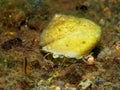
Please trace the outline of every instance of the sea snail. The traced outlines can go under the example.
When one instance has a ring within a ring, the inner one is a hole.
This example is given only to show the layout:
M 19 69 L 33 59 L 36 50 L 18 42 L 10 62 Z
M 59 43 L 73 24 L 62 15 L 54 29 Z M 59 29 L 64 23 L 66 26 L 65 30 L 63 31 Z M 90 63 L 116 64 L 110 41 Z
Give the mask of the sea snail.
M 52 53 L 55 57 L 62 55 L 69 58 L 74 58 L 79 59 L 84 55 L 88 55 L 95 46 L 96 46 L 100 39 L 101 35 L 101 30 L 100 26 L 99 26 L 92 21 L 85 18 L 81 18 L 69 15 L 56 14 L 48 25 L 43 31 L 40 36 L 40 45 L 42 46 L 42 50 L 46 52 Z

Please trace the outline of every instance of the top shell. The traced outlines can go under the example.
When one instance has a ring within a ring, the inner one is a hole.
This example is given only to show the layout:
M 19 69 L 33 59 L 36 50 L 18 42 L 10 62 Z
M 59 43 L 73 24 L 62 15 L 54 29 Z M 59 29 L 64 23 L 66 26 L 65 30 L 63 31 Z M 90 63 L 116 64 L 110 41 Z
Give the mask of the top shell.
M 44 30 L 43 31 L 40 37 L 40 45 L 42 46 L 42 50 L 47 51 L 45 52 L 50 52 L 56 55 L 63 55 L 67 57 L 79 59 L 81 58 L 81 56 L 89 54 L 94 47 L 95 47 L 99 40 L 101 35 L 101 28 L 93 22 L 89 20 L 84 18 L 80 18 L 68 15 L 64 15 L 58 14 L 54 16 L 52 20 L 49 24 L 47 28 Z

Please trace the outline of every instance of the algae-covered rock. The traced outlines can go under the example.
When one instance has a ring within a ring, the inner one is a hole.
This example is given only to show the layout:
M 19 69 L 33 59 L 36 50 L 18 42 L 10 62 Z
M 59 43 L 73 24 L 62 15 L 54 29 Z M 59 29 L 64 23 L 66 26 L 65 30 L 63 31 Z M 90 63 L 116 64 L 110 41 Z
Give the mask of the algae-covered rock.
M 42 50 L 46 51 L 47 52 L 53 53 L 55 55 L 63 55 L 67 57 L 79 59 L 84 55 L 88 55 L 94 47 L 95 47 L 99 40 L 101 35 L 101 28 L 96 24 L 94 22 L 84 18 L 79 18 L 74 16 L 68 15 L 66 15 L 56 14 L 51 21 L 45 30 L 44 29 L 40 37 L 40 45 L 42 46 Z

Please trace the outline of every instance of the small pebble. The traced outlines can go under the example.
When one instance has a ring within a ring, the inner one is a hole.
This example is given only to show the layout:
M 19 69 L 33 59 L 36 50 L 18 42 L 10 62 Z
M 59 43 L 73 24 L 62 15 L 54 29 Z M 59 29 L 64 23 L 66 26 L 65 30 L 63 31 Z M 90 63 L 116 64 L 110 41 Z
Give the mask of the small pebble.
M 105 80 L 101 78 L 97 78 L 95 79 L 95 83 L 97 86 L 101 85 L 105 83 Z
M 64 87 L 62 86 L 66 83 L 62 81 L 59 81 L 57 82 L 60 87 Z
M 105 20 L 104 19 L 100 19 L 99 23 L 103 26 L 105 25 Z

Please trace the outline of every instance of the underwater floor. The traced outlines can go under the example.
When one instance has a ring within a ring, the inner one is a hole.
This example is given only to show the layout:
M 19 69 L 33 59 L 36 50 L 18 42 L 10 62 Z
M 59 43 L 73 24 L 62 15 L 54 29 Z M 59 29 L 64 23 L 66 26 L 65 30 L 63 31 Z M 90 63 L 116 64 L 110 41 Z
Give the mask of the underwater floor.
M 0 90 L 120 90 L 120 0 L 0 0 Z M 95 60 L 93 65 L 86 63 L 82 60 L 77 60 L 73 58 L 60 58 L 54 59 L 51 55 L 41 51 L 40 42 L 40 37 L 41 33 L 47 26 L 51 19 L 55 14 L 59 14 L 72 15 L 78 17 L 86 18 L 93 21 L 101 27 L 102 31 L 101 39 L 99 43 L 92 51 Z M 63 62 L 66 60 L 67 62 Z M 68 62 L 70 60 L 72 62 Z

